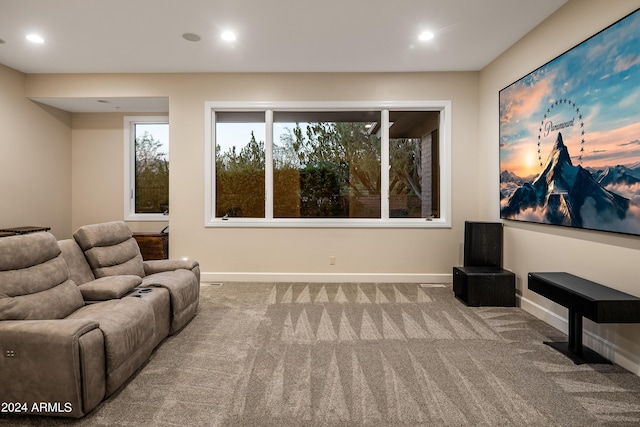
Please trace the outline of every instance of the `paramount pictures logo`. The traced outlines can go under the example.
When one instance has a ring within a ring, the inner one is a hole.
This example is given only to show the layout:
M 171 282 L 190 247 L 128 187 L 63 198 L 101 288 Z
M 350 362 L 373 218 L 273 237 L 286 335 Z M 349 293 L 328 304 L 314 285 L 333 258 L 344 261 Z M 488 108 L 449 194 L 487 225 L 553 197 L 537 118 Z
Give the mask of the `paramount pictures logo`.
M 544 133 L 543 135 L 544 137 L 548 136 L 550 132 L 556 131 L 570 127 L 574 127 L 575 117 L 571 119 L 571 120 L 559 123 L 554 125 L 552 121 L 546 121 L 544 125 Z

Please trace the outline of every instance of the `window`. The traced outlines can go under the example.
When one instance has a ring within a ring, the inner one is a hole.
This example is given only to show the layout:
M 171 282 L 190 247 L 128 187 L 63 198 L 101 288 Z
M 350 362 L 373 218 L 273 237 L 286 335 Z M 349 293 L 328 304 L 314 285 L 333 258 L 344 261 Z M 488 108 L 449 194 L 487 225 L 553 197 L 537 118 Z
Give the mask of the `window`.
M 125 138 L 125 187 L 124 191 L 125 219 L 140 221 L 167 221 L 169 212 L 169 128 L 168 117 L 164 116 L 153 117 L 149 116 L 128 116 L 124 118 Z
M 389 218 L 440 218 L 439 178 L 440 174 L 440 169 L 438 152 L 439 148 L 439 113 L 430 111 L 390 111 L 389 116 L 389 161 L 390 165 L 389 188 Z
M 360 103 L 317 103 L 303 104 L 279 103 L 266 106 L 244 105 L 237 103 L 206 103 L 206 226 L 377 227 L 417 227 L 450 226 L 449 205 L 449 165 L 450 103 L 446 101 L 430 103 L 392 104 L 374 107 Z
M 373 111 L 275 111 L 273 115 L 273 218 L 380 218 L 380 168 L 380 137 L 370 131 L 373 122 L 379 119 L 381 113 Z
M 265 149 L 264 145 L 265 135 L 265 112 L 244 112 L 240 113 L 228 112 L 219 112 L 216 116 L 215 178 L 216 186 L 216 216 L 225 218 L 232 217 L 265 218 Z

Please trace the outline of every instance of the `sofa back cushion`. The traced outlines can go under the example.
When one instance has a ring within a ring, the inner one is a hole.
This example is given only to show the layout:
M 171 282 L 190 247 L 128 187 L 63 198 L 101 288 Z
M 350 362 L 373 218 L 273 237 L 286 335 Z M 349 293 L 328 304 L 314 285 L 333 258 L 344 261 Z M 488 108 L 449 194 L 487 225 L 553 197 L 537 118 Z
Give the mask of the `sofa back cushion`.
M 74 239 L 66 239 L 57 241 L 63 256 L 69 270 L 70 279 L 74 281 L 76 285 L 80 286 L 85 283 L 95 280 L 93 272 L 87 261 L 83 252 Z
M 73 281 L 69 280 L 69 272 L 55 237 L 49 233 L 40 232 L 30 234 L 0 238 L 0 320 L 31 320 L 62 319 L 84 305 L 81 293 Z
M 74 233 L 73 237 L 83 251 L 96 279 L 97 278 L 118 275 L 135 275 L 141 277 L 145 275 L 141 253 L 138 245 L 126 223 L 120 221 L 88 225 L 81 227 Z

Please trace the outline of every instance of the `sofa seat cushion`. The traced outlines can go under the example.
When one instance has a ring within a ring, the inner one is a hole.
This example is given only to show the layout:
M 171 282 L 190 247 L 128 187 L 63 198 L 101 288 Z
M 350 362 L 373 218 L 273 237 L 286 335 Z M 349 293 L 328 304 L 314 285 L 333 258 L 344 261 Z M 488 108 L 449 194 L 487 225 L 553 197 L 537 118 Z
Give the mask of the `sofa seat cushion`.
M 141 304 L 133 298 L 124 298 L 87 305 L 69 316 L 68 319 L 84 319 L 96 321 L 104 336 L 105 346 L 105 359 L 107 378 L 107 394 L 111 394 L 127 380 L 142 364 L 149 356 L 154 347 L 155 339 L 155 319 L 152 307 L 147 304 Z
M 147 304 L 151 306 L 154 312 L 155 320 L 155 334 L 156 332 L 155 347 L 165 338 L 170 334 L 171 313 L 170 304 L 170 297 L 168 289 L 157 287 L 155 288 L 137 288 L 125 297 L 130 298 L 138 301 L 142 304 Z
M 49 233 L 35 233 L 18 236 L 5 237 L 0 240 L 0 314 L 0 320 L 38 320 L 61 319 L 84 305 L 84 301 L 75 283 L 69 280 L 69 272 L 55 237 Z
M 168 271 L 154 274 L 144 277 L 142 281 L 142 287 L 161 287 L 165 288 L 169 291 L 171 304 L 171 333 L 174 333 L 181 329 L 196 313 L 199 301 L 199 283 L 194 274 L 190 270 L 181 269 L 173 271 Z

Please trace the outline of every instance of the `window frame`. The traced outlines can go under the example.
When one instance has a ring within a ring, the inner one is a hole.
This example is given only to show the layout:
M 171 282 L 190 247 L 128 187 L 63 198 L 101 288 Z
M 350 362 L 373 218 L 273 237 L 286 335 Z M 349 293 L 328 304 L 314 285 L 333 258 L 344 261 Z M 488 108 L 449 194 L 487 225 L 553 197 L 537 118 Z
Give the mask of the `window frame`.
M 451 228 L 451 100 L 435 100 L 433 101 L 369 102 L 223 102 L 206 101 L 204 109 L 205 129 L 205 202 L 204 227 L 257 227 L 266 228 L 275 227 L 298 228 Z M 381 114 L 381 136 L 382 140 L 381 155 L 381 218 L 273 218 L 273 112 L 278 110 L 324 111 L 379 110 Z M 389 218 L 389 111 L 395 110 L 438 111 L 440 115 L 439 138 L 439 155 L 440 177 L 439 183 L 440 211 L 440 218 Z M 216 175 L 215 166 L 216 127 L 215 112 L 246 112 L 265 111 L 265 218 L 215 217 L 215 179 Z
M 146 221 L 167 222 L 169 219 L 169 214 L 153 213 L 135 213 L 135 136 L 136 138 L 135 127 L 136 124 L 165 124 L 169 125 L 169 116 L 124 116 L 124 189 L 123 193 L 124 199 L 124 221 Z

